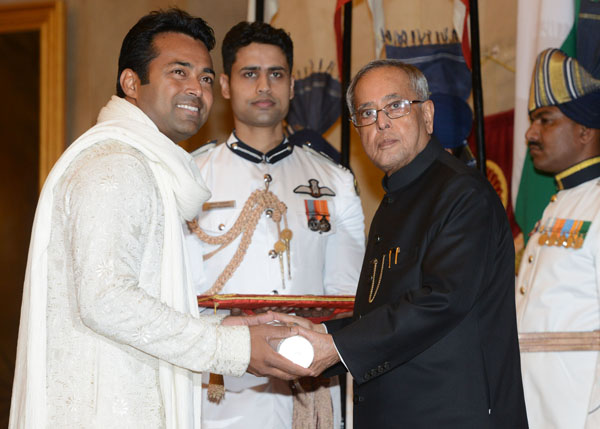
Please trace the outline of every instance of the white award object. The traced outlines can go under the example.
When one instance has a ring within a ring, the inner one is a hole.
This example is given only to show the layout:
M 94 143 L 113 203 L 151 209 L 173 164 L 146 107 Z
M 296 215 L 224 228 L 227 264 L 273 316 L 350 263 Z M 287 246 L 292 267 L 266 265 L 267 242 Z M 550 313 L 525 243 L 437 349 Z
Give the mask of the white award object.
M 308 368 L 312 363 L 314 356 L 314 350 L 312 345 L 306 338 L 299 335 L 295 335 L 284 339 L 278 344 L 277 351 L 279 353 L 286 358 L 296 364 L 305 368 Z

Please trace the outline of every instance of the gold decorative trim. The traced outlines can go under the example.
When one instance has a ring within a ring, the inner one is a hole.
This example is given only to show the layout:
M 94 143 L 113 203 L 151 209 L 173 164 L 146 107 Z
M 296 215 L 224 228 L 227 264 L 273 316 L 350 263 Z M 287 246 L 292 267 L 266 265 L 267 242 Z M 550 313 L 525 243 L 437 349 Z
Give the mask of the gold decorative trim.
M 352 302 L 355 300 L 354 296 L 335 296 L 337 295 L 325 296 L 299 295 L 250 295 L 252 296 L 235 294 L 222 294 L 220 295 L 202 295 L 198 296 L 198 303 L 215 300 L 220 301 L 236 301 L 240 300 L 249 301 L 271 301 L 275 302 L 280 301 L 317 302 Z
M 581 162 L 555 175 L 555 179 L 557 183 L 559 190 L 565 189 L 564 188 L 562 181 L 565 178 L 592 165 L 600 163 L 600 156 L 598 156 Z
M 581 19 L 600 20 L 600 15 L 596 14 L 586 13 L 580 13 L 579 16 L 580 20 Z
M 594 331 L 572 332 L 538 332 L 518 333 L 520 349 L 521 353 L 544 352 L 591 351 L 600 351 L 600 329 Z

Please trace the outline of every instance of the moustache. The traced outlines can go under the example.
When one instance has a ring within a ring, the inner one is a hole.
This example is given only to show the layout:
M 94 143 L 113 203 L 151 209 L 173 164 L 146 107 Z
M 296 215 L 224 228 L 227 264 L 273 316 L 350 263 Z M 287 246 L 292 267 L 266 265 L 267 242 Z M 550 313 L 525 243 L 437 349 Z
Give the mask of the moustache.
M 530 147 L 534 146 L 539 149 L 543 148 L 542 147 L 539 143 L 531 141 L 528 141 L 527 144 L 528 148 L 532 148 Z
M 266 97 L 263 96 L 255 99 L 251 101 L 251 103 L 255 103 L 267 101 L 274 103 L 275 103 L 275 99 L 271 97 L 268 96 Z

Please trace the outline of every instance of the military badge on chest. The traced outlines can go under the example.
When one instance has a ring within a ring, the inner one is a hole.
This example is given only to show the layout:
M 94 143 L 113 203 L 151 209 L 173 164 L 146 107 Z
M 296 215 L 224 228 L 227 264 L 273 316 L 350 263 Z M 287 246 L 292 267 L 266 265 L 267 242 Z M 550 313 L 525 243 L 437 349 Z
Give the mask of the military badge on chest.
M 308 179 L 308 185 L 300 185 L 295 188 L 292 192 L 299 194 L 306 194 L 310 195 L 314 198 L 319 198 L 323 196 L 336 196 L 335 192 L 327 186 L 319 186 L 319 181 L 316 179 Z
M 304 200 L 309 230 L 321 233 L 326 233 L 331 230 L 330 215 L 327 200 Z
M 541 233 L 538 239 L 539 246 L 555 246 L 578 249 L 582 247 L 588 232 L 591 226 L 591 222 L 587 221 L 571 219 L 549 218 L 537 223 L 531 235 L 537 232 Z
M 335 192 L 330 188 L 326 186 L 319 186 L 319 181 L 316 179 L 309 179 L 308 185 L 299 185 L 292 192 L 299 194 L 306 194 L 311 196 L 316 199 L 310 199 L 304 200 L 307 219 L 307 224 L 310 230 L 321 233 L 328 233 L 331 229 L 331 218 L 327 200 L 316 200 L 324 196 L 336 196 Z

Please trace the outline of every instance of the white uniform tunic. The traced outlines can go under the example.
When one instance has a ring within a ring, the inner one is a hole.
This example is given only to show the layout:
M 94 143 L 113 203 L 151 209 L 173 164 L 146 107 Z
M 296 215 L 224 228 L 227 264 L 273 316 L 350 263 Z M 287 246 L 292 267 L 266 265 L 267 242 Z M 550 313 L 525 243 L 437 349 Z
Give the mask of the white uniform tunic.
M 529 240 L 522 260 L 517 282 L 516 301 L 519 332 L 533 332 L 590 331 L 600 329 L 600 279 L 598 271 L 600 267 L 600 180 L 596 178 L 582 183 L 578 181 L 571 182 L 571 188 L 559 191 L 544 211 L 542 219 Z M 542 352 L 521 354 L 522 373 L 528 418 L 531 428 L 600 428 L 600 403 L 599 353 L 594 351 L 574 351 L 570 352 Z M 576 221 L 587 221 L 591 223 L 581 248 L 548 245 L 539 243 L 540 236 L 552 225 L 559 225 L 566 219 L 567 228 Z
M 290 242 L 291 276 L 289 280 L 287 257 L 283 255 L 284 273 L 283 282 L 279 257 L 271 257 L 275 242 L 279 239 L 277 224 L 265 214 L 261 216 L 244 259 L 220 293 L 300 295 L 311 294 L 319 295 L 355 294 L 364 250 L 364 218 L 360 201 L 355 189 L 353 174 L 308 147 L 292 147 L 286 141 L 265 155 L 242 143 L 232 134 L 226 143 L 199 150 L 196 156 L 196 162 L 212 195 L 210 202 L 235 201 L 235 208 L 217 208 L 201 212 L 198 221 L 199 225 L 208 235 L 221 235 L 232 227 L 250 194 L 257 189 L 265 189 L 265 174 L 271 177 L 269 188 L 286 206 L 288 227 L 294 234 Z M 290 428 L 292 419 L 292 399 L 287 382 L 245 375 L 242 379 L 225 377 L 226 396 L 217 406 L 205 399 L 203 405 L 203 428 Z M 198 272 L 194 277 L 199 295 L 209 289 L 232 258 L 240 242 L 240 237 L 204 263 L 204 273 Z M 331 229 L 326 232 L 309 229 L 307 209 L 315 201 L 326 201 Z M 192 262 L 217 247 L 204 244 L 195 236 L 189 236 L 188 241 Z M 333 403 L 339 403 L 339 391 Z M 339 422 L 339 406 L 335 415 Z M 311 178 L 314 196 L 310 193 Z M 281 229 L 286 228 L 282 218 Z

